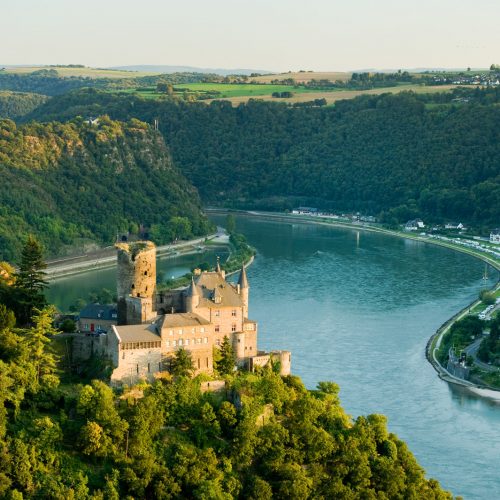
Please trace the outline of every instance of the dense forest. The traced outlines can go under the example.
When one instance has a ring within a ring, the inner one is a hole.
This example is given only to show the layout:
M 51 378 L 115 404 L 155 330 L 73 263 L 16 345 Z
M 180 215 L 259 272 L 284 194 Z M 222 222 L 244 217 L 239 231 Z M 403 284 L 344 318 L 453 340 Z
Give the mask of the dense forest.
M 41 120 L 70 119 L 78 115 L 108 113 L 115 119 L 125 120 L 134 117 L 150 122 L 158 117 L 160 130 L 172 152 L 174 162 L 198 189 L 205 203 L 248 208 L 288 209 L 300 203 L 346 211 L 353 210 L 378 215 L 386 222 L 397 223 L 418 216 L 437 221 L 452 219 L 488 227 L 500 220 L 500 89 L 459 89 L 447 95 L 419 95 L 409 92 L 394 95 L 366 96 L 337 102 L 334 107 L 292 107 L 282 104 L 254 101 L 234 107 L 228 102 L 187 103 L 174 99 L 152 102 L 126 94 L 112 94 L 89 89 L 57 97 L 38 108 L 28 117 Z
M 47 101 L 48 97 L 43 95 L 30 93 L 4 91 L 0 91 L 0 118 L 5 118 L 14 119 L 20 118 L 32 111 L 43 103 Z
M 168 151 L 161 136 L 147 125 L 134 119 L 126 123 L 116 122 L 101 116 L 99 123 L 93 125 L 78 119 L 69 123 L 31 124 L 19 127 L 11 120 L 0 120 L 0 259 L 15 261 L 27 234 L 35 233 L 51 255 L 61 253 L 66 246 L 75 246 L 86 240 L 110 244 L 119 232 L 137 232 L 140 224 L 149 229 L 150 237 L 159 243 L 206 234 L 212 226 L 202 213 L 197 192 L 173 165 Z

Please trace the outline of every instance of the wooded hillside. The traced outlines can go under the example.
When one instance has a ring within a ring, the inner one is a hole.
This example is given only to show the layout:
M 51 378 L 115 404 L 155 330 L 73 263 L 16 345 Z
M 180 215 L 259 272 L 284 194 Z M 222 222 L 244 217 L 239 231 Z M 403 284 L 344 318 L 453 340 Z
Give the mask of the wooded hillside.
M 51 255 L 61 252 L 64 246 L 78 244 L 80 237 L 108 244 L 113 242 L 118 232 L 137 231 L 139 223 L 150 228 L 150 236 L 158 243 L 164 243 L 176 238 L 186 238 L 207 233 L 211 226 L 201 211 L 197 192 L 174 166 L 161 135 L 136 119 L 122 124 L 101 116 L 99 125 L 90 125 L 79 120 L 69 123 L 30 124 L 18 128 L 13 121 L 0 120 L 0 177 L 2 181 L 0 192 L 0 260 L 15 260 L 28 232 L 37 235 Z
M 41 119 L 67 119 L 73 116 L 106 112 L 117 119 L 128 119 L 133 116 L 149 122 L 156 118 L 176 164 L 198 189 L 205 203 L 250 208 L 284 209 L 302 203 L 326 208 L 360 211 L 382 216 L 388 222 L 402 222 L 416 216 L 437 220 L 457 219 L 476 224 L 497 224 L 500 216 L 500 91 L 458 90 L 450 95 L 418 95 L 411 93 L 361 97 L 336 103 L 335 107 L 296 107 L 255 101 L 233 108 L 229 103 L 215 102 L 209 105 L 168 100 L 153 103 L 127 94 L 117 95 L 91 90 L 82 91 L 55 98 L 35 111 L 32 116 Z

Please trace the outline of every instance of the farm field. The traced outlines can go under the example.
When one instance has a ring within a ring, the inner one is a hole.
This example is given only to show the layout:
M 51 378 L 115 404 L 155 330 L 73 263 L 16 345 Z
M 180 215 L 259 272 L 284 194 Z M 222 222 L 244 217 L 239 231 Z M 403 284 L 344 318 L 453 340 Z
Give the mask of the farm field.
M 289 91 L 295 93 L 312 93 L 316 91 L 315 89 L 307 89 L 303 87 L 296 88 L 292 86 L 286 85 L 256 84 L 240 84 L 208 83 L 192 83 L 184 84 L 174 85 L 174 90 L 178 91 L 183 89 L 187 89 L 192 92 L 205 92 L 209 93 L 216 92 L 220 93 L 219 98 L 245 97 L 250 98 L 256 96 L 263 96 L 267 95 L 271 96 L 272 92 L 284 92 Z
M 289 78 L 293 79 L 298 83 L 305 83 L 314 79 L 319 80 L 324 79 L 332 81 L 340 80 L 345 81 L 349 80 L 352 74 L 348 72 L 323 72 L 305 71 L 303 72 L 291 72 L 258 76 L 249 78 L 250 81 L 261 83 L 269 83 L 274 80 L 281 80 Z
M 131 78 L 154 75 L 159 73 L 153 73 L 130 71 L 105 69 L 85 67 L 66 67 L 44 66 L 24 66 L 20 67 L 7 67 L 2 72 L 6 73 L 21 74 L 25 74 L 43 70 L 55 70 L 61 77 L 79 77 L 102 78 Z
M 328 104 L 332 104 L 338 100 L 349 99 L 362 95 L 377 95 L 385 93 L 398 93 L 404 91 L 411 91 L 419 93 L 448 92 L 457 86 L 453 85 L 431 86 L 409 85 L 400 85 L 400 86 L 362 90 L 347 90 L 319 91 L 315 90 L 303 92 L 298 92 L 294 87 L 287 87 L 294 95 L 290 98 L 272 98 L 271 93 L 257 96 L 257 94 L 236 96 L 225 98 L 223 99 L 229 101 L 236 105 L 247 102 L 249 98 L 256 97 L 263 100 L 268 101 L 291 103 L 297 103 L 311 101 L 317 99 L 325 99 Z M 203 102 L 209 103 L 215 100 L 220 100 L 221 98 L 207 100 Z M 274 87 L 283 87 L 281 86 L 271 86 Z

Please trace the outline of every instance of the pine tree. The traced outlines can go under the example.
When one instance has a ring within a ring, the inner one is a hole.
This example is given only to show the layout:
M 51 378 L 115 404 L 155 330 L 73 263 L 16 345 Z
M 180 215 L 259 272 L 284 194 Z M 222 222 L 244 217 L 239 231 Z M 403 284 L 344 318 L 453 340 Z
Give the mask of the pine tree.
M 50 306 L 42 310 L 34 309 L 34 326 L 28 329 L 25 334 L 25 339 L 26 351 L 29 362 L 33 367 L 35 382 L 34 386 L 35 391 L 41 383 L 52 385 L 58 385 L 58 378 L 55 374 L 56 368 L 57 358 L 50 348 L 51 336 L 59 333 L 53 326 L 53 317 L 55 313 L 55 306 Z
M 16 287 L 25 289 L 33 294 L 42 294 L 44 289 L 47 285 L 46 274 L 44 270 L 47 266 L 43 258 L 43 248 L 39 241 L 32 235 L 29 235 L 22 251 L 21 260 L 19 267 L 19 271 L 16 276 Z
M 43 247 L 35 237 L 30 234 L 23 248 L 18 272 L 15 276 L 16 280 L 14 285 L 17 307 L 13 308 L 20 323 L 25 324 L 29 323 L 33 314 L 34 308 L 43 309 L 47 303 L 44 294 L 44 290 L 47 285 L 46 274 L 44 270 L 47 266 L 43 258 Z
M 193 365 L 191 356 L 190 352 L 183 348 L 179 348 L 176 352 L 171 362 L 170 372 L 175 376 L 179 377 L 184 376 L 190 376 L 193 371 Z
M 233 373 L 235 364 L 235 358 L 234 351 L 228 336 L 225 336 L 221 345 L 220 350 L 220 358 L 217 363 L 217 369 L 219 373 L 225 375 Z

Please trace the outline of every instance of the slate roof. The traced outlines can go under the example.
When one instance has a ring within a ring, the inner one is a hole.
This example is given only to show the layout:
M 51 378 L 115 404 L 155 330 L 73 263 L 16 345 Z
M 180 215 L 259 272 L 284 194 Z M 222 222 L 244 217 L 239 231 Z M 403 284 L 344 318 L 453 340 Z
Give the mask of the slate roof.
M 161 341 L 161 336 L 158 334 L 156 324 L 142 324 L 140 325 L 130 325 L 114 326 L 122 342 L 154 342 Z
M 222 275 L 216 272 L 203 272 L 198 278 L 196 282 L 196 291 L 200 297 L 199 306 L 197 307 L 217 308 L 226 307 L 243 307 L 243 303 L 241 298 L 234 286 L 226 282 Z M 217 295 L 219 301 L 215 302 L 214 299 Z
M 209 325 L 210 322 L 198 315 L 194 313 L 175 313 L 173 314 L 166 314 L 161 317 L 157 323 L 159 328 L 163 329 L 179 327 L 188 327 L 204 325 Z
M 99 304 L 89 304 L 80 311 L 79 317 L 87 319 L 98 319 L 112 321 L 117 321 L 117 309 L 116 305 L 112 304 L 103 305 Z

